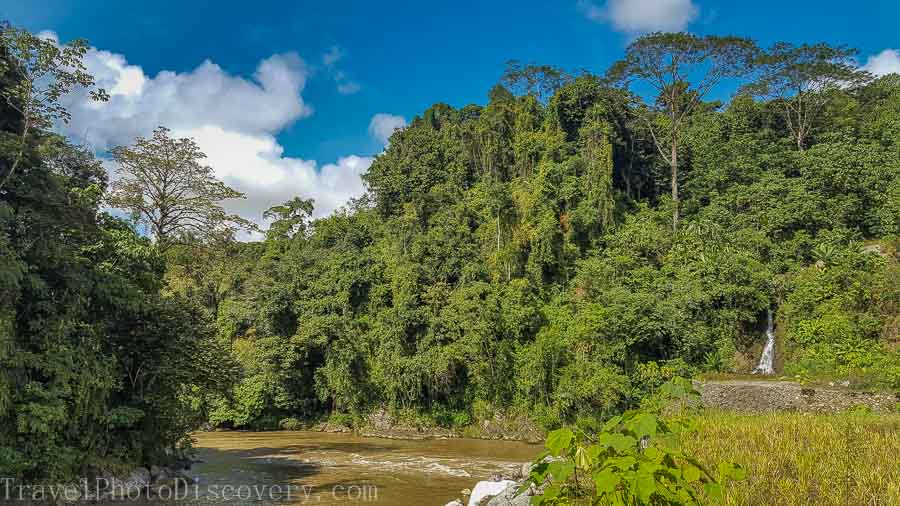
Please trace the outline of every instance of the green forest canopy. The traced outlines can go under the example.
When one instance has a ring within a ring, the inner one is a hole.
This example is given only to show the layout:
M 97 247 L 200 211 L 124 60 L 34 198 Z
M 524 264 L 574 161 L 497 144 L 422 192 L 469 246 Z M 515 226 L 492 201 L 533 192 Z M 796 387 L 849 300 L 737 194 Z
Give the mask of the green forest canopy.
M 764 52 L 746 40 L 656 33 L 638 40 L 610 75 L 570 74 L 547 66 L 513 65 L 481 106 L 435 104 L 394 135 L 364 177 L 369 192 L 332 216 L 312 220 L 312 203 L 301 196 L 266 213 L 274 223 L 263 242 L 239 243 L 222 234 L 169 238 L 164 252 L 132 226 L 103 212 L 107 177 L 93 155 L 40 127 L 22 136 L 22 113 L 0 104 L 0 163 L 10 179 L 0 192 L 0 473 L 37 478 L 66 477 L 87 467 L 165 459 L 197 425 L 268 428 L 287 420 L 387 409 L 421 414 L 442 425 L 461 426 L 502 413 L 527 418 L 545 427 L 612 414 L 633 405 L 671 376 L 715 372 L 750 372 L 758 359 L 767 309 L 775 309 L 779 338 L 779 371 L 804 377 L 841 376 L 888 388 L 900 388 L 900 265 L 900 76 L 861 76 L 793 94 L 740 93 L 726 103 L 707 101 L 692 72 L 678 74 L 659 91 L 668 98 L 644 102 L 624 85 L 641 64 L 663 65 L 677 51 L 730 51 L 715 61 L 731 62 L 740 51 L 742 72 L 716 71 L 752 85 L 811 72 L 806 60 L 787 58 L 785 45 Z M 814 105 L 799 139 L 792 115 L 800 102 Z M 846 71 L 826 50 L 813 70 L 822 74 Z M 6 53 L 0 87 L 11 87 L 18 63 Z

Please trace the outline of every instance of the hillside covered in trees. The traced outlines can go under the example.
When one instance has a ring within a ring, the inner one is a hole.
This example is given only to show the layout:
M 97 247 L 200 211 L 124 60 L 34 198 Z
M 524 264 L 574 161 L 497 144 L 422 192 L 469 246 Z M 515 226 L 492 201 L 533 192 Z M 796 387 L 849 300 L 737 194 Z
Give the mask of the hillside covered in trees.
M 826 46 L 778 47 L 760 54 L 751 41 L 655 34 L 635 41 L 622 63 L 603 76 L 513 63 L 482 105 L 433 105 L 395 135 L 364 177 L 370 193 L 331 217 L 310 221 L 311 202 L 300 199 L 269 210 L 275 222 L 262 244 L 180 244 L 169 257 L 168 288 L 201 304 L 243 370 L 230 395 L 199 398 L 211 425 L 226 427 L 276 426 L 281 419 L 314 417 L 324 413 L 361 414 L 381 407 L 427 413 L 440 423 L 462 425 L 503 412 L 519 413 L 546 426 L 614 413 L 636 403 L 665 379 L 705 372 L 751 372 L 762 350 L 767 310 L 775 311 L 778 334 L 778 372 L 803 377 L 848 377 L 885 387 L 900 387 L 897 238 L 900 228 L 900 75 L 873 79 L 846 63 L 847 51 Z M 640 78 L 661 89 L 657 101 L 645 103 L 621 83 Z M 724 102 L 702 95 L 726 80 L 741 92 Z M 665 52 L 679 52 L 693 67 L 673 70 Z M 755 54 L 754 62 L 739 60 L 742 50 Z
M 875 78 L 857 70 L 842 47 L 778 45 L 765 51 L 742 39 L 653 33 L 634 42 L 621 62 L 602 75 L 512 63 L 482 105 L 433 105 L 392 136 L 364 177 L 369 192 L 329 217 L 311 220 L 314 203 L 301 196 L 267 211 L 271 226 L 260 242 L 235 242 L 233 229 L 249 222 L 223 213 L 214 201 L 241 196 L 215 180 L 202 163 L 188 164 L 198 184 L 173 191 L 207 197 L 202 206 L 183 210 L 161 197 L 162 212 L 149 221 L 144 189 L 160 173 L 137 170 L 161 148 L 202 161 L 196 145 L 159 129 L 152 138 L 112 152 L 120 170 L 113 186 L 95 155 L 51 133 L 60 111 L 35 101 L 17 87 L 31 62 L 8 44 L 3 52 L 0 165 L 0 475 L 62 479 L 91 466 L 168 459 L 193 427 L 272 428 L 332 416 L 355 416 L 381 409 L 429 418 L 438 425 L 462 427 L 504 412 L 550 429 L 571 422 L 591 423 L 636 405 L 666 379 L 710 372 L 751 373 L 762 349 L 767 311 L 773 310 L 778 331 L 777 371 L 791 376 L 845 378 L 877 387 L 900 388 L 900 75 Z M 88 75 L 65 74 L 79 58 L 77 48 L 50 71 L 70 87 L 92 85 Z M 130 210 L 131 220 L 113 217 L 109 206 Z M 53 51 L 52 46 L 31 39 L 31 51 Z

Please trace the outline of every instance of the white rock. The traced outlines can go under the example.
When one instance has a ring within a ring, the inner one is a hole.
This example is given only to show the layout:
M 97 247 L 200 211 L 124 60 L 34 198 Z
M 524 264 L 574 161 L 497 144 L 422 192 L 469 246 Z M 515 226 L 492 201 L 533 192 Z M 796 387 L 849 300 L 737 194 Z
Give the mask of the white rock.
M 522 464 L 520 472 L 522 478 L 526 478 L 530 475 L 532 468 L 533 470 L 534 465 L 532 462 L 526 462 Z
M 515 482 L 511 480 L 503 480 L 499 481 L 481 481 L 476 484 L 469 499 L 468 506 L 478 506 L 483 498 L 498 495 L 511 485 L 515 485 Z
M 446 504 L 445 506 L 464 506 L 464 505 L 461 500 L 457 499 L 454 500 Z

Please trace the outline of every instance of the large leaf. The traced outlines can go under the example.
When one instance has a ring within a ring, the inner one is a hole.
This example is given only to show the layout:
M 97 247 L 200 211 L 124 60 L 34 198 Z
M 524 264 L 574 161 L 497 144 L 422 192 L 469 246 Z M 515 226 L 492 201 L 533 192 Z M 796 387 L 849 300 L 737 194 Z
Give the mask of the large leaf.
M 611 469 L 606 469 L 595 474 L 594 473 L 593 479 L 596 489 L 598 495 L 602 495 L 612 493 L 619 485 L 622 481 L 622 477 Z
M 696 481 L 700 479 L 701 473 L 700 469 L 693 465 L 688 463 L 683 466 L 682 469 L 684 479 L 690 482 Z
M 655 479 L 653 475 L 645 470 L 638 470 L 635 476 L 634 489 L 635 494 L 642 503 L 649 503 L 651 496 L 656 492 L 657 488 Z
M 606 459 L 604 467 L 612 467 L 616 468 L 620 470 L 625 470 L 629 469 L 637 463 L 637 459 L 633 456 L 629 456 Z
M 559 461 L 549 463 L 548 470 L 549 474 L 553 477 L 554 482 L 561 483 L 568 479 L 573 473 L 575 469 L 575 465 L 571 462 Z
M 603 434 L 598 437 L 598 444 L 606 447 L 610 447 L 621 453 L 635 449 L 637 445 L 637 440 L 631 436 L 615 433 Z
M 724 481 L 725 479 L 742 480 L 746 477 L 746 470 L 739 465 L 731 462 L 721 462 L 718 467 L 720 481 Z
M 709 498 L 716 502 L 721 502 L 723 495 L 723 490 L 720 484 L 713 482 L 709 482 L 704 485 L 705 492 Z
M 569 428 L 563 428 L 551 432 L 548 434 L 545 445 L 551 454 L 558 456 L 562 453 L 562 451 L 570 446 L 574 438 L 574 434 Z
M 628 422 L 628 428 L 634 433 L 636 437 L 641 438 L 649 436 L 651 437 L 656 435 L 658 423 L 657 416 L 649 413 L 641 413 Z
M 605 423 L 602 429 L 602 432 L 609 432 L 613 430 L 617 426 L 621 423 L 622 419 L 622 415 L 618 415 L 613 417 Z

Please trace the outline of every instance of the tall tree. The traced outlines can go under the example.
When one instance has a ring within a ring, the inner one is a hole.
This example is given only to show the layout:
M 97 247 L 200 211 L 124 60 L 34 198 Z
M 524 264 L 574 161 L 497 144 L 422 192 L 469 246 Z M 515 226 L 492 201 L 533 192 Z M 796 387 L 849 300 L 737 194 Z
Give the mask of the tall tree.
M 805 150 L 808 136 L 812 127 L 831 97 L 834 90 L 861 85 L 872 79 L 869 73 L 858 68 L 854 60 L 857 50 L 843 46 L 833 46 L 823 43 L 796 46 L 786 42 L 780 42 L 759 56 L 758 62 L 760 74 L 758 79 L 744 87 L 745 91 L 757 96 L 780 102 L 784 109 L 784 115 L 794 142 L 801 153 Z
M 215 178 L 212 168 L 202 163 L 206 156 L 192 138 L 172 138 L 165 127 L 157 127 L 150 138 L 138 138 L 133 146 L 112 148 L 111 152 L 118 167 L 119 178 L 112 183 L 108 201 L 111 206 L 131 212 L 135 218 L 149 225 L 151 233 L 163 250 L 178 235 L 193 235 L 203 237 L 226 230 L 247 229 L 255 228 L 251 222 L 236 215 L 226 213 L 220 202 L 226 199 L 245 198 L 243 194 L 229 187 Z
M 643 82 L 653 88 L 657 94 L 655 104 L 647 108 L 638 109 L 648 127 L 659 154 L 671 168 L 671 188 L 673 212 L 673 229 L 677 229 L 679 220 L 679 190 L 678 183 L 679 139 L 687 119 L 714 87 L 724 79 L 744 76 L 751 70 L 754 59 L 758 51 L 754 42 L 744 38 L 711 36 L 701 37 L 686 33 L 654 33 L 640 37 L 629 45 L 624 59 L 614 64 L 608 73 L 611 78 L 629 83 L 635 80 Z M 664 126 L 653 122 L 650 113 L 661 113 L 665 118 Z
M 40 37 L 22 29 L 15 28 L 6 23 L 0 23 L 0 72 L 10 83 L 0 87 L 0 97 L 22 117 L 15 154 L 8 170 L 0 182 L 0 190 L 7 184 L 21 163 L 29 135 L 32 131 L 49 128 L 55 120 L 68 122 L 70 114 L 59 100 L 76 87 L 88 88 L 90 99 L 105 102 L 109 97 L 103 89 L 92 89 L 94 80 L 82 62 L 88 46 L 84 40 L 75 40 L 61 46 L 54 40 Z
M 273 220 L 266 234 L 266 238 L 273 241 L 291 239 L 298 233 L 305 236 L 309 229 L 309 219 L 312 215 L 314 208 L 314 199 L 304 199 L 298 196 L 279 205 L 271 207 L 264 212 L 263 218 Z
M 543 103 L 566 83 L 572 81 L 573 77 L 562 69 L 548 65 L 524 64 L 516 60 L 511 60 L 506 63 L 506 68 L 500 80 L 502 85 L 514 91 L 519 95 L 527 95 L 534 96 Z

